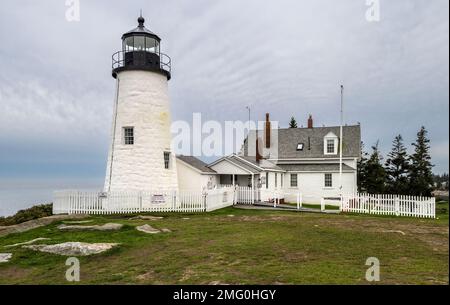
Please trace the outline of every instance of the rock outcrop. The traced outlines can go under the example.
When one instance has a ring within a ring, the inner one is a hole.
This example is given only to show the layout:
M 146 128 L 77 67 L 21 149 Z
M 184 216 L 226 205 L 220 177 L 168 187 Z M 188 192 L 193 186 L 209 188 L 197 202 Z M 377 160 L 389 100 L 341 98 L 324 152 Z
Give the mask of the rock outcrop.
M 146 225 L 138 226 L 135 228 L 139 231 L 149 234 L 156 234 L 161 233 L 161 231 L 147 224 Z
M 59 244 L 51 245 L 27 245 L 22 247 L 24 248 L 42 252 L 60 255 L 67 256 L 87 256 L 102 253 L 109 250 L 119 245 L 116 243 L 94 243 L 72 242 L 68 242 Z
M 90 226 L 80 225 L 67 225 L 63 224 L 58 226 L 58 229 L 62 231 L 115 231 L 120 230 L 123 226 L 122 224 L 112 223 L 106 223 L 108 224 L 100 225 L 94 225 Z
M 48 225 L 54 222 L 71 219 L 83 219 L 89 217 L 89 215 L 52 215 L 54 216 L 45 217 L 33 220 L 28 221 L 20 224 L 9 226 L 1 227 L 0 232 L 0 237 L 6 236 L 10 234 L 17 233 L 21 233 L 44 226 Z
M 0 253 L 0 263 L 4 263 L 9 262 L 9 261 L 12 257 L 12 253 Z
M 5 248 L 11 248 L 19 246 L 28 245 L 35 243 L 39 241 L 47 240 L 51 240 L 48 238 L 37 238 L 26 242 L 18 243 L 10 245 L 7 245 L 3 247 Z

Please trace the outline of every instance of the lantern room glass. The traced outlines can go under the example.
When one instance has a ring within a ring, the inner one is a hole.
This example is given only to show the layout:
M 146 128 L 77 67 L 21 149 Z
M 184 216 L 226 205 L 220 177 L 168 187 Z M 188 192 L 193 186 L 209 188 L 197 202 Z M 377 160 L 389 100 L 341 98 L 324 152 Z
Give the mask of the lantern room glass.
M 145 36 L 135 35 L 136 36 L 131 36 L 124 39 L 123 42 L 123 52 L 144 51 L 159 54 L 160 52 L 160 48 L 159 41 L 154 38 Z

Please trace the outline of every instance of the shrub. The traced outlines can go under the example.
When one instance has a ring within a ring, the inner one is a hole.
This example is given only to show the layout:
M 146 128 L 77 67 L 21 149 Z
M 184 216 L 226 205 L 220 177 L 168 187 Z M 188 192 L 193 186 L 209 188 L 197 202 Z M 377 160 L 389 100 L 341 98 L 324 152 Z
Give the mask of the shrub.
M 27 221 L 52 215 L 52 204 L 42 204 L 44 205 L 39 205 L 31 207 L 31 208 L 18 211 L 15 215 L 7 217 L 0 217 L 0 226 L 8 226 L 17 224 L 22 223 Z

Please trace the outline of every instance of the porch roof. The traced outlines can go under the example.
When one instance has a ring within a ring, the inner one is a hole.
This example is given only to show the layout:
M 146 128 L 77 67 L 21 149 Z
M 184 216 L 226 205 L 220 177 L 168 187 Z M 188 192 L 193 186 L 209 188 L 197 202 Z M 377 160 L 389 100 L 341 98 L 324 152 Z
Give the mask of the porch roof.
M 228 164 L 235 167 L 237 171 L 242 171 L 251 174 L 258 174 L 263 170 L 250 162 L 244 160 L 235 155 L 230 155 L 232 156 L 223 157 L 216 161 L 208 165 L 208 167 L 212 168 L 217 171 L 218 174 L 230 174 L 231 168 L 227 168 L 225 173 L 221 171 L 223 170 L 218 169 L 220 164 L 223 163 Z

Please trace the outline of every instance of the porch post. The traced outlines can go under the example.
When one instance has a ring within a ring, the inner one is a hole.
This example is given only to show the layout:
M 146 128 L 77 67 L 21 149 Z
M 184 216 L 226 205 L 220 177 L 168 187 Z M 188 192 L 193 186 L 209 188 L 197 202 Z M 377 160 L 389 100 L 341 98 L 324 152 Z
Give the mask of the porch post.
M 254 174 L 252 174 L 252 198 L 251 196 L 252 200 L 252 204 L 256 203 L 255 202 L 255 183 Z
M 234 187 L 235 185 L 235 176 L 233 173 L 232 178 L 232 183 Z

